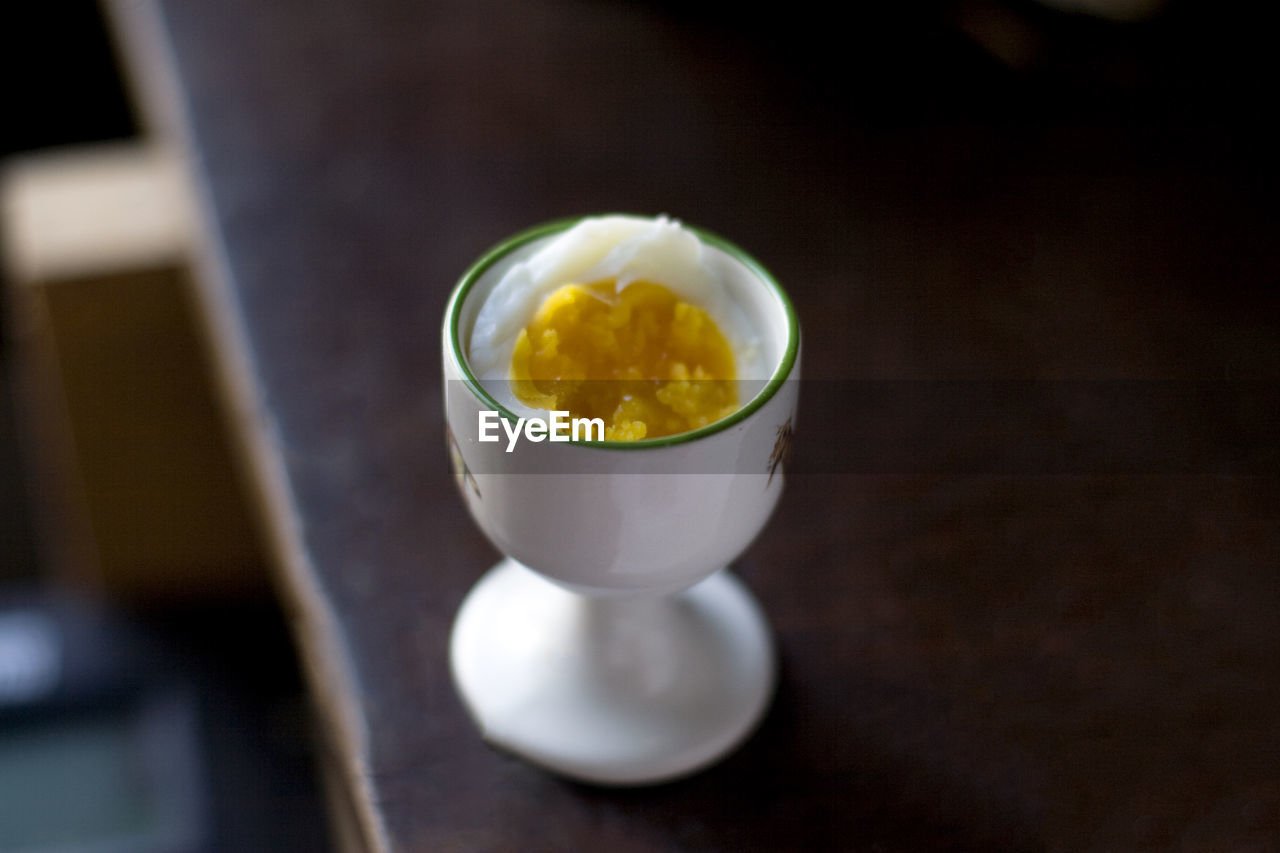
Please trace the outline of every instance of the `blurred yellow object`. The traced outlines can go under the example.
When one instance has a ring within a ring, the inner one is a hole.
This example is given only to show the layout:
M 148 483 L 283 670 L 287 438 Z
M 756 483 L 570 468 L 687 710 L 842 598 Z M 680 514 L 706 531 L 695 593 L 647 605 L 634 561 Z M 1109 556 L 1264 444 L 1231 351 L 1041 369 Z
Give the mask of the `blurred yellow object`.
M 140 600 L 236 595 L 265 588 L 264 559 L 223 426 L 192 295 L 191 241 L 193 212 L 182 164 L 162 149 L 136 144 L 120 144 L 26 156 L 5 162 L 0 193 L 7 279 L 12 292 L 13 324 L 27 419 L 43 554 L 51 570 L 82 585 L 100 586 L 115 597 Z

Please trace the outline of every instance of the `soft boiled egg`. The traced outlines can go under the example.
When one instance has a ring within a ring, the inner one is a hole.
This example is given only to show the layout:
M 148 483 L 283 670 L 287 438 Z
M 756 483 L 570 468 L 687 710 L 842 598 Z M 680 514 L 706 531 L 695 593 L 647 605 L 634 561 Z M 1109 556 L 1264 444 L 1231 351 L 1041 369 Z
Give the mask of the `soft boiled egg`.
M 500 404 L 521 416 L 543 410 L 567 410 L 573 417 L 602 418 L 607 441 L 651 438 L 696 429 L 728 415 L 747 401 L 739 399 L 738 380 L 766 378 L 756 334 L 717 272 L 718 254 L 675 220 L 615 215 L 588 219 L 538 245 L 528 257 L 509 267 L 479 308 L 467 351 L 473 372 Z

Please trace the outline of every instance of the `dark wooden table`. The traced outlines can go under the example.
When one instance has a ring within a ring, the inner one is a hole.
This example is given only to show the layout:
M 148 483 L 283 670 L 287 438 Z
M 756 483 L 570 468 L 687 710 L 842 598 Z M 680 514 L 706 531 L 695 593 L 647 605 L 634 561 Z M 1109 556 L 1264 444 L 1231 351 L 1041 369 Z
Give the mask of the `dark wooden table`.
M 908 4 L 839 25 L 800 5 L 778 19 L 717 5 L 521 2 L 122 0 L 113 7 L 151 120 L 186 148 L 205 200 L 208 315 L 229 377 L 231 412 L 262 493 L 285 596 L 328 724 L 329 744 L 357 839 L 372 850 L 1273 850 L 1280 835 L 1280 458 L 1277 447 L 1280 311 L 1276 180 L 1259 28 L 1179 5 L 1148 24 L 1112 27 L 1015 4 Z M 475 735 L 448 679 L 445 643 L 462 594 L 497 557 L 466 515 L 449 474 L 442 427 L 438 330 L 446 295 L 465 266 L 496 240 L 543 219 L 612 210 L 673 214 L 748 246 L 789 289 L 803 322 L 805 386 L 793 468 L 777 516 L 736 568 L 762 600 L 779 637 L 783 680 L 759 734 L 721 765 L 686 781 L 639 791 L 598 790 L 564 782 L 487 749 Z

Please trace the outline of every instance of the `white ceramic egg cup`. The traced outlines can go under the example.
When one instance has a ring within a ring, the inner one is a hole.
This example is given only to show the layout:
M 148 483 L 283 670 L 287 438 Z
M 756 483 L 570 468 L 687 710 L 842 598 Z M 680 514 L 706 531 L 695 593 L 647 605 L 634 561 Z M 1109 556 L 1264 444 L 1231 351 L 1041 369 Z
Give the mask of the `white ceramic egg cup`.
M 761 719 L 775 687 L 776 663 L 770 629 L 755 599 L 725 567 L 749 545 L 771 514 L 783 488 L 782 462 L 794 419 L 799 371 L 799 331 L 790 302 L 773 278 L 743 251 L 722 240 L 698 231 L 730 293 L 758 331 L 772 375 L 754 386 L 754 396 L 732 416 L 692 432 L 636 442 L 518 443 L 509 454 L 505 442 L 478 441 L 478 413 L 488 409 L 513 420 L 472 374 L 465 355 L 478 308 L 505 270 L 575 223 L 563 221 L 525 231 L 491 250 L 465 274 L 449 301 L 442 334 L 446 411 L 454 469 L 464 501 L 481 530 L 507 557 L 478 581 L 461 605 L 451 635 L 450 662 L 455 684 L 486 742 L 564 776 L 596 784 L 637 785 L 671 780 L 701 769 L 739 745 Z

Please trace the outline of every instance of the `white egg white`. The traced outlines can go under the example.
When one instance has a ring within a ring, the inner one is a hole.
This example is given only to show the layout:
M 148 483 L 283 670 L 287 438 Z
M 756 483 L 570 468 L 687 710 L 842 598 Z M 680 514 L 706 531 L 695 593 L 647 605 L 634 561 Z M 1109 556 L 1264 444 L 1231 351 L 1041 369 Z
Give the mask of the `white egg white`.
M 519 332 L 529 325 L 545 297 L 566 283 L 588 284 L 615 279 L 619 292 L 634 281 L 647 281 L 662 285 L 684 300 L 705 310 L 716 323 L 733 349 L 739 379 L 766 379 L 767 374 L 757 336 L 742 309 L 733 300 L 716 268 L 722 257 L 676 221 L 663 216 L 652 218 L 616 215 L 585 219 L 556 237 L 508 269 L 489 294 L 478 312 L 470 339 L 468 357 L 473 372 L 498 403 L 521 416 L 533 413 L 513 396 L 509 386 L 510 363 Z

